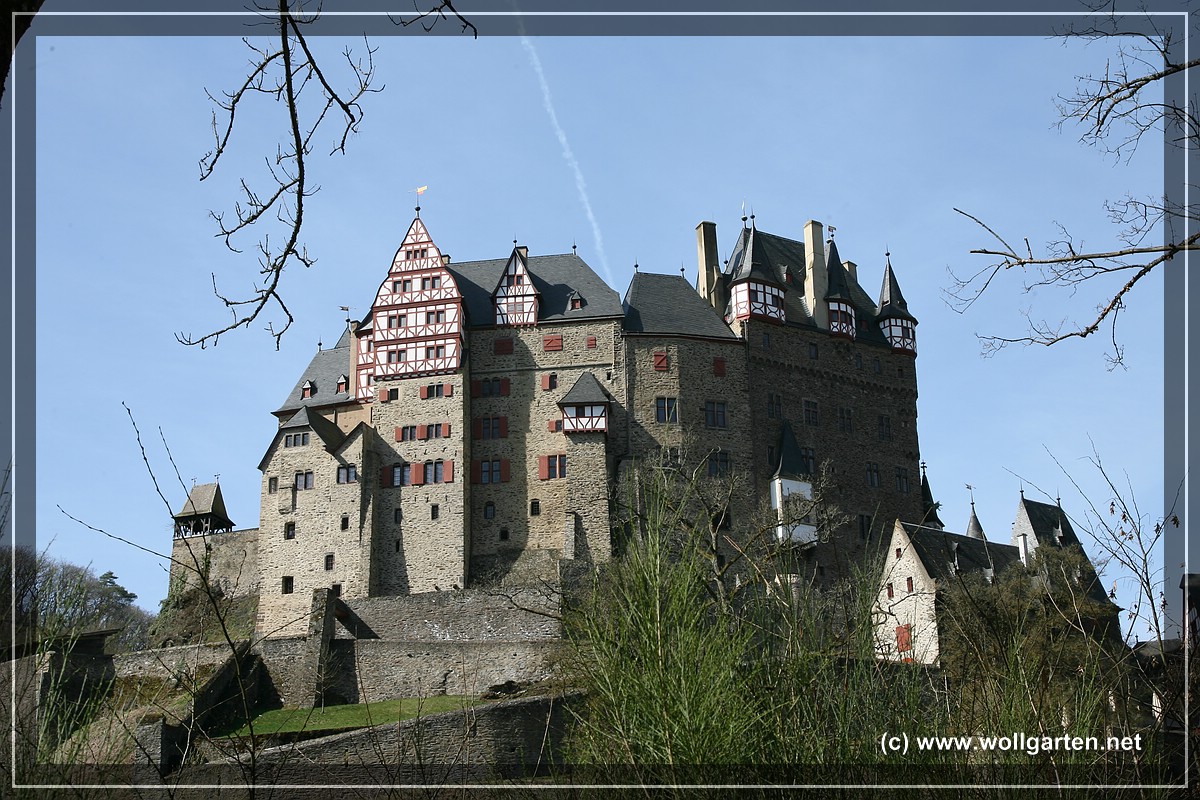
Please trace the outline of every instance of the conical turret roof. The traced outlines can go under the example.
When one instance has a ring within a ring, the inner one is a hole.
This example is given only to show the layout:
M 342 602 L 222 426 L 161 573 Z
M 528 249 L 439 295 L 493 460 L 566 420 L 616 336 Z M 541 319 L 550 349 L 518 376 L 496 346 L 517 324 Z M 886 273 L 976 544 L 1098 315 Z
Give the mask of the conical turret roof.
M 894 274 L 890 261 L 890 254 L 886 262 L 879 303 L 879 312 L 877 316 L 879 319 L 898 318 L 917 322 L 916 318 L 908 311 L 908 307 Z
M 928 479 L 923 464 L 922 466 L 921 490 L 922 494 L 923 518 L 923 525 L 931 528 L 944 529 L 944 524 L 940 519 L 937 512 L 941 504 L 934 501 Z
M 966 536 L 986 542 L 986 537 L 975 511 L 974 503 L 972 501 L 971 506 L 971 515 L 966 530 Z
M 826 256 L 828 280 L 827 291 L 824 300 L 838 300 L 852 303 L 853 297 L 850 290 L 848 274 L 839 256 L 834 239 L 829 239 Z

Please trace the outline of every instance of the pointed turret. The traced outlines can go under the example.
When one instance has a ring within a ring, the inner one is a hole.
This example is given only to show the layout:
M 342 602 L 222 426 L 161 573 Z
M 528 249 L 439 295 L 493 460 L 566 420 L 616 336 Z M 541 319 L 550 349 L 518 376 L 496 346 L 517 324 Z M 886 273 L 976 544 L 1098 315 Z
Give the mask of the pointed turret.
M 927 476 L 924 463 L 921 464 L 922 472 L 921 484 L 923 515 L 922 525 L 926 527 L 935 528 L 941 530 L 945 528 L 944 524 L 940 519 L 937 512 L 941 504 L 933 500 L 932 491 Z
M 832 238 L 828 241 L 826 256 L 827 272 L 826 291 L 823 298 L 828 306 L 829 329 L 832 334 L 854 339 L 856 334 L 856 322 L 852 295 L 850 289 L 850 277 L 838 254 L 835 242 Z
M 756 241 L 757 231 L 753 224 L 749 228 L 744 227 L 734 253 L 729 274 L 730 308 L 733 319 L 747 319 L 751 317 L 783 322 L 785 318 L 784 301 L 786 286 L 774 266 L 767 249 Z
M 971 505 L 971 515 L 966 530 L 966 536 L 977 540 L 986 541 L 985 533 L 977 516 L 975 510 L 974 502 L 972 500 Z
M 175 536 L 180 537 L 232 530 L 233 524 L 228 517 L 219 484 L 213 483 L 194 485 L 187 499 L 179 512 L 173 515 L 175 526 Z
M 915 327 L 918 321 L 910 312 L 894 274 L 890 261 L 890 252 L 886 256 L 885 272 L 880 296 L 877 320 L 893 349 L 907 352 L 915 355 Z

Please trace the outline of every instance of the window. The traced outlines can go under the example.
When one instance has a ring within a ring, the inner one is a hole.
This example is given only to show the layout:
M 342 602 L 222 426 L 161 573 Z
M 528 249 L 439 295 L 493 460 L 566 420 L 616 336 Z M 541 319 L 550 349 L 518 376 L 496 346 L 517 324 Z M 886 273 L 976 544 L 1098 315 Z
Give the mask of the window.
M 838 423 L 839 431 L 849 434 L 853 433 L 853 413 L 851 408 L 841 407 L 838 410 Z
M 398 507 L 394 509 L 393 517 L 394 523 L 398 524 L 402 521 L 403 517 L 401 508 Z
M 269 494 L 273 494 L 277 492 L 278 488 L 278 478 L 273 476 L 268 478 L 267 490 Z
M 873 360 L 873 372 L 876 374 L 881 374 L 882 372 L 881 362 L 878 357 Z
M 541 511 L 540 506 L 540 500 L 536 499 L 530 501 L 530 516 L 539 516 Z
M 398 439 L 401 441 L 411 441 L 417 439 L 417 426 L 413 425 L 408 426 L 404 426 L 398 429 L 399 434 Z
M 894 584 L 890 582 L 886 584 L 887 596 L 890 600 L 894 598 Z
M 709 455 L 708 460 L 708 476 L 716 478 L 724 477 L 728 476 L 731 470 L 731 461 L 728 453 L 724 452 L 717 452 Z
M 764 333 L 762 336 L 762 345 L 763 349 L 770 349 L 770 337 L 769 333 Z
M 412 279 L 406 279 L 402 281 L 402 292 L 412 292 Z
M 895 556 L 898 561 L 901 558 L 902 554 L 902 548 L 896 548 L 895 552 Z
M 562 335 L 549 335 L 543 337 L 543 350 L 548 352 L 551 351 L 561 351 L 563 348 L 563 339 Z
M 402 328 L 406 326 L 406 315 L 389 315 L 387 319 L 387 326 L 389 329 Z
M 542 375 L 542 389 L 545 391 L 557 389 L 558 385 L 558 378 L 557 373 L 550 373 Z
M 813 448 L 805 447 L 800 449 L 801 467 L 804 474 L 811 475 L 816 474 L 816 463 L 815 452 Z
M 441 483 L 445 482 L 445 462 L 441 460 L 436 460 L 433 464 L 433 483 Z
M 304 446 L 309 444 L 309 438 L 310 434 L 307 431 L 302 433 L 290 434 L 285 434 L 284 445 L 286 447 Z
M 395 293 L 402 291 L 402 282 L 398 280 L 394 280 L 392 283 L 392 291 Z
M 495 519 L 495 505 L 493 501 L 489 501 L 484 504 L 483 517 L 487 520 Z
M 423 466 L 423 479 L 425 484 L 431 484 L 435 482 L 435 467 L 434 462 L 425 462 Z
M 671 397 L 658 397 L 656 400 L 656 421 L 660 423 L 678 423 L 677 402 L 677 398 Z
M 883 441 L 888 441 L 892 439 L 892 434 L 890 416 L 886 415 L 879 415 L 878 420 L 878 438 Z
M 726 404 L 722 402 L 711 401 L 707 401 L 705 405 L 705 426 L 712 428 L 726 428 Z
M 810 360 L 814 360 L 818 359 L 819 353 L 819 348 L 817 343 L 809 343 L 809 356 Z
M 782 395 L 769 392 L 767 404 L 768 418 L 782 418 Z
M 451 396 L 453 387 L 449 384 L 443 384 L 439 383 L 425 386 L 421 390 L 421 399 L 424 399 L 447 396 Z M 444 346 L 439 346 L 444 353 Z M 436 349 L 434 348 L 427 348 L 427 351 Z
M 445 345 L 438 345 L 434 346 L 430 346 L 426 347 L 426 359 L 444 358 L 446 353 L 446 349 Z M 439 394 L 438 396 L 443 396 Z
M 387 400 L 391 401 L 395 401 L 399 399 L 399 388 L 391 388 L 386 391 Z
M 341 515 L 340 528 L 343 532 L 349 530 L 350 523 L 350 519 L 348 515 Z
M 297 490 L 304 489 L 312 489 L 314 485 L 313 473 L 312 471 L 305 472 L 295 472 L 295 487 Z
M 426 312 L 426 324 L 444 323 L 446 320 L 446 314 L 445 310 L 439 310 L 435 311 L 430 311 Z
M 439 516 L 440 509 L 438 504 L 434 504 L 430 506 L 430 520 L 438 520 Z
M 313 396 L 315 388 L 311 382 L 312 381 L 306 381 L 302 388 L 302 398 L 305 399 L 310 398 Z
M 577 310 L 582 308 L 582 298 L 577 297 L 573 297 L 570 301 L 570 308 L 573 310 Z
M 291 594 L 294 590 L 294 581 L 293 576 L 282 576 L 281 594 Z
M 495 378 L 473 382 L 472 389 L 475 395 L 485 397 L 500 397 L 509 395 L 509 379 L 505 378 Z
M 860 540 L 866 541 L 870 538 L 871 516 L 864 514 L 858 514 L 859 534 Z
M 768 446 L 767 451 L 768 466 L 775 467 L 773 466 L 778 466 L 776 454 L 776 448 L 773 446 Z
M 547 469 L 547 478 L 553 479 L 556 478 L 565 478 L 567 475 L 567 463 L 565 454 L 559 454 L 546 457 Z
M 295 539 L 296 533 L 296 522 L 286 522 L 284 528 L 284 536 L 285 540 L 290 540 Z
M 402 363 L 406 362 L 406 350 L 402 349 L 389 349 L 387 352 L 387 363 L 392 364 Z
M 335 583 L 331 585 L 330 590 L 331 595 L 336 598 L 341 597 L 342 589 L 342 585 L 339 583 Z
M 866 482 L 869 487 L 876 488 L 880 487 L 880 471 L 878 462 L 867 462 L 866 467 Z
M 722 357 L 715 357 L 713 360 L 713 375 L 716 377 L 724 377 L 726 373 L 726 360 Z
M 657 351 L 653 353 L 653 367 L 655 371 L 668 371 L 668 353 L 665 351 Z
M 813 400 L 803 400 L 803 411 L 805 424 L 816 427 L 819 423 L 819 409 L 817 401 Z
M 909 493 L 910 489 L 907 469 L 902 467 L 896 467 L 895 471 L 896 479 L 896 485 L 897 491 L 903 494 Z
M 358 479 L 356 465 L 352 464 L 339 466 L 337 472 L 337 483 L 342 484 L 355 483 Z
M 348 376 L 342 376 L 337 379 L 335 393 L 345 393 L 348 389 Z
M 324 560 L 324 567 L 325 571 L 332 571 L 334 568 L 334 554 L 330 553 L 325 555 Z
M 480 484 L 500 483 L 500 460 L 485 461 L 480 462 Z
M 499 539 L 502 541 L 507 541 L 509 538 L 509 530 L 506 528 L 504 528 L 499 531 Z
M 432 282 L 430 277 L 426 277 L 421 279 L 421 286 L 422 290 L 429 290 L 432 286 Z
M 914 590 L 914 583 L 912 577 L 908 577 L 906 580 L 906 584 L 907 592 L 912 593 Z
M 438 275 L 432 278 L 432 288 L 436 289 L 441 287 L 441 279 Z M 421 254 L 422 258 L 426 257 L 427 253 L 427 249 L 422 247 Z

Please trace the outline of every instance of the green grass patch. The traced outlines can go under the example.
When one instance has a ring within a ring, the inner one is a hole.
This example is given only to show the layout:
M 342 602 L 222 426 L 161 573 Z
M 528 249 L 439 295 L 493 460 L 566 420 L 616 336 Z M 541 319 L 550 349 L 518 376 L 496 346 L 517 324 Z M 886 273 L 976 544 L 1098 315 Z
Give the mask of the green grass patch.
M 354 729 L 415 718 L 448 711 L 461 710 L 482 702 L 474 697 L 440 695 L 423 698 L 403 698 L 372 703 L 329 706 L 307 709 L 285 708 L 266 711 L 253 719 L 253 732 L 256 737 L 308 731 Z M 246 724 L 230 735 L 236 737 L 250 736 L 250 725 Z

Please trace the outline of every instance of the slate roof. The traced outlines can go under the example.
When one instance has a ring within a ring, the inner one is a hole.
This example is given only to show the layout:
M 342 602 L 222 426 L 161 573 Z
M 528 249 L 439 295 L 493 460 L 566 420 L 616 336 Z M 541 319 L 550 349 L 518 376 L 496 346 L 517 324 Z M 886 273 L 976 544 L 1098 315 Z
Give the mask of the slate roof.
M 352 401 L 352 382 L 349 378 L 351 358 L 349 330 L 344 330 L 335 347 L 317 352 L 281 405 L 274 413 L 280 417 L 304 407 L 315 406 L 324 406 Z M 311 398 L 302 398 L 302 388 L 306 381 L 311 381 L 316 388 Z M 347 376 L 347 390 L 343 392 L 335 392 L 337 381 L 340 376 Z
M 880 294 L 878 319 L 895 318 L 907 319 L 916 323 L 916 318 L 908 311 L 908 307 L 892 269 L 889 256 L 886 261 L 883 282 Z
M 562 399 L 558 401 L 558 406 L 575 405 L 596 405 L 609 403 L 611 399 L 593 374 L 589 372 L 583 372 L 572 387 Z
M 971 515 L 967 527 L 966 536 L 976 539 L 986 541 L 986 536 L 975 512 L 973 501 L 971 507 Z
M 733 340 L 737 338 L 715 309 L 680 275 L 672 275 L 638 272 L 634 276 L 627 291 L 623 305 L 625 315 L 624 329 L 631 333 L 682 335 Z
M 1010 566 L 1021 563 L 1017 546 L 992 543 L 963 535 L 901 522 L 912 543 L 914 550 L 929 575 L 936 579 L 949 579 L 957 574 L 980 573 L 990 568 L 997 575 Z M 958 567 L 957 573 L 954 568 L 956 552 Z
M 622 309 L 618 295 L 576 254 L 528 256 L 524 262 L 539 296 L 539 321 L 569 321 L 622 316 Z M 486 327 L 494 324 L 493 293 L 510 258 L 452 264 L 445 267 L 454 277 L 463 298 L 469 327 Z M 570 302 L 573 292 L 584 301 L 581 309 L 570 309 Z
M 229 520 L 218 482 L 194 485 L 183 505 L 173 518 L 179 520 L 200 516 L 213 516 L 216 522 L 223 524 L 216 527 L 228 526 L 232 529 L 233 523 Z
M 922 469 L 921 487 L 923 508 L 923 522 L 930 527 L 944 528 L 945 526 L 938 516 L 937 512 L 941 504 L 934 501 L 930 485 L 924 469 Z
M 846 269 L 842 263 L 838 254 L 835 242 L 831 239 L 828 243 L 826 254 L 826 258 L 828 278 L 825 300 L 838 300 L 853 301 L 853 296 L 850 289 L 850 278 Z
M 726 290 L 732 284 L 748 278 L 751 273 L 760 274 L 759 270 L 772 271 L 773 278 L 767 282 L 786 288 L 784 303 L 786 322 L 791 325 L 811 327 L 815 325 L 811 312 L 804 301 L 804 281 L 806 266 L 803 242 L 749 228 L 742 228 L 725 271 L 720 278 Z M 841 269 L 835 276 L 831 275 L 830 290 L 835 291 L 854 308 L 857 322 L 857 341 L 891 346 L 876 321 L 880 310 L 875 302 L 848 272 L 838 257 Z M 747 250 L 753 251 L 747 261 Z
M 1022 497 L 1021 501 L 1040 545 L 1063 546 L 1082 545 L 1074 531 L 1068 518 L 1059 506 L 1035 501 Z
M 803 457 L 790 422 L 784 420 L 781 434 L 780 451 L 780 462 L 773 476 L 787 479 L 809 481 L 813 478 Z
M 343 433 L 339 427 L 334 423 L 315 412 L 310 412 L 307 407 L 302 407 L 296 413 L 280 426 L 263 456 L 258 466 L 259 471 L 264 470 L 274 449 L 285 432 L 308 427 L 321 441 L 325 448 L 331 452 L 337 449 L 346 439 L 348 435 Z

